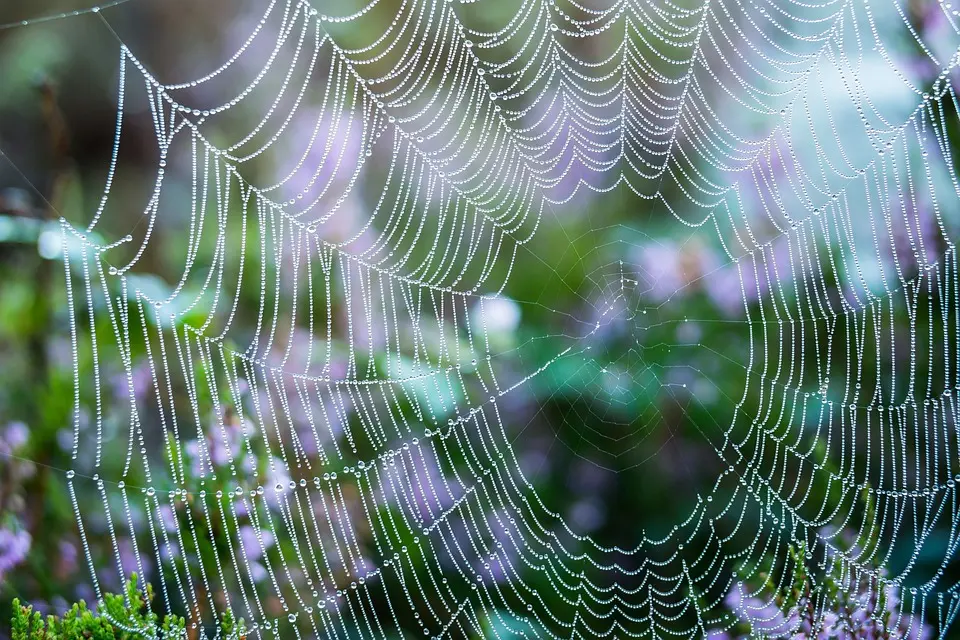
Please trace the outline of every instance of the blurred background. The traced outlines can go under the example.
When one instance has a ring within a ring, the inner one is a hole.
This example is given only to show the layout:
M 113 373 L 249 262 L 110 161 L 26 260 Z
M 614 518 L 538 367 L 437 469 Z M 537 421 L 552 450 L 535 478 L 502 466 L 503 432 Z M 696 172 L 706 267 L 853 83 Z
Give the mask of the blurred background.
M 187 259 L 200 269 L 217 263 L 219 246 L 209 242 L 192 249 L 189 149 L 172 149 L 161 214 L 150 222 L 144 211 L 157 179 L 158 147 L 149 88 L 120 55 L 124 45 L 162 82 L 170 84 L 204 76 L 242 50 L 234 75 L 182 91 L 196 104 L 223 104 L 259 70 L 277 40 L 272 34 L 245 44 L 264 11 L 260 3 L 235 0 L 129 0 L 96 13 L 62 16 L 86 6 L 79 2 L 9 2 L 0 8 L 0 106 L 0 614 L 6 620 L 15 595 L 43 612 L 62 613 L 74 600 L 97 601 L 89 576 L 94 570 L 103 589 L 117 592 L 125 579 L 116 569 L 115 554 L 156 587 L 177 570 L 195 571 L 231 539 L 256 534 L 242 513 L 237 530 L 212 530 L 193 557 L 157 557 L 123 536 L 114 540 L 99 491 L 76 492 L 89 549 L 83 550 L 64 471 L 90 462 L 74 458 L 76 440 L 103 429 L 101 477 L 119 479 L 128 448 L 124 413 L 108 412 L 100 425 L 88 397 L 74 417 L 74 360 L 67 307 L 60 219 L 85 229 L 99 210 L 105 181 L 112 180 L 109 205 L 93 232 L 103 244 L 150 233 L 149 248 L 129 275 L 136 287 L 163 297 L 176 288 Z M 598 178 L 587 162 L 575 161 L 557 179 L 531 241 L 520 245 L 513 260 L 500 260 L 480 293 L 501 295 L 484 301 L 483 316 L 497 377 L 504 388 L 520 383 L 497 404 L 520 470 L 546 509 L 561 517 L 575 536 L 590 536 L 601 545 L 626 549 L 670 535 L 706 494 L 733 496 L 736 487 L 716 486 L 729 464 L 718 455 L 739 408 L 762 402 L 748 382 L 747 354 L 763 340 L 750 330 L 771 291 L 759 276 L 747 284 L 722 243 L 728 230 L 684 224 L 704 216 L 683 197 L 683 181 L 636 190 Z M 312 136 L 317 125 L 335 129 L 335 152 L 349 159 L 364 153 L 362 128 L 343 125 L 344 112 L 322 113 L 323 96 L 308 90 L 281 143 L 243 164 L 245 179 L 266 186 L 321 160 L 296 143 Z M 900 24 L 889 38 L 889 54 L 917 87 L 932 83 L 938 73 L 922 43 L 947 43 L 953 32 L 942 3 L 913 0 L 876 9 L 878 25 Z M 363 231 L 380 194 L 378 176 L 390 167 L 391 146 L 377 146 L 355 186 L 347 174 L 330 178 L 347 194 L 322 232 L 324 240 L 374 244 L 382 220 Z M 123 407 L 132 390 L 143 413 L 149 456 L 168 446 L 149 410 L 157 401 L 143 349 L 132 351 L 132 377 L 115 361 L 100 363 L 106 403 Z M 251 474 L 253 484 L 277 479 L 264 476 L 269 448 L 251 465 L 211 435 L 208 443 L 184 430 L 178 443 L 200 477 L 204 450 L 222 472 L 204 484 L 206 492 L 231 491 L 237 474 Z M 960 573 L 942 558 L 953 528 L 948 515 L 933 526 L 928 556 L 898 546 L 889 558 L 894 567 L 914 563 L 914 576 L 940 575 L 941 584 L 955 583 Z M 214 141 L 231 139 L 230 123 L 247 132 L 261 119 L 284 82 L 283 60 L 262 89 L 203 133 Z M 268 615 L 282 617 L 287 608 L 270 582 L 271 568 L 294 551 L 268 536 L 251 559 Z M 756 608 L 756 620 L 738 610 L 740 596 L 732 592 L 719 596 L 716 638 L 743 635 L 788 614 Z M 516 11 L 511 1 L 464 6 L 474 29 L 496 30 Z M 333 352 L 328 375 L 348 375 L 349 328 L 342 322 L 315 347 Z M 248 287 L 237 301 L 238 344 L 257 324 L 261 292 Z M 874 94 L 876 112 L 905 113 L 915 96 L 892 88 Z M 195 311 L 180 309 L 182 322 L 204 322 L 205 284 L 202 279 L 183 282 L 182 298 L 202 300 Z M 750 541 L 762 515 L 750 511 L 727 533 Z M 381 2 L 361 26 L 390 25 L 398 8 Z M 549 575 L 528 569 L 523 578 L 550 602 L 552 585 Z M 768 116 L 735 111 L 738 131 L 763 130 Z M 338 413 L 339 437 L 364 423 L 357 406 Z M 122 153 L 113 167 L 120 85 L 125 87 Z M 903 636 L 932 637 L 934 622 L 907 617 Z M 811 482 L 809 504 L 833 503 L 828 484 Z M 264 259 L 252 242 L 246 255 L 232 245 L 226 263 Z M 341 43 L 366 42 L 362 28 L 348 25 L 336 34 Z M 817 358 L 798 360 L 811 371 L 797 377 L 815 394 Z M 166 515 L 172 522 L 197 505 L 172 498 Z M 344 485 L 347 511 L 366 509 L 353 485 Z M 858 285 L 837 276 L 824 284 L 833 296 Z M 337 318 L 352 313 L 340 290 L 330 302 Z M 570 48 L 588 58 L 597 42 L 572 42 Z M 287 362 L 282 345 L 262 356 L 273 363 Z M 153 480 L 161 494 L 175 486 L 175 475 Z M 716 166 L 694 157 L 689 164 L 714 177 Z M 846 90 L 839 82 L 825 89 L 824 105 Z M 865 543 L 854 529 L 837 537 L 851 546 Z M 817 420 L 810 416 L 804 435 L 815 448 Z M 534 127 L 543 114 L 532 107 L 519 117 Z M 946 211 L 951 231 L 960 221 L 954 199 Z M 81 358 L 80 376 L 93 377 L 94 362 Z M 489 632 L 512 638 L 490 615 Z M 244 218 L 242 211 L 223 222 L 234 231 Z M 358 541 L 365 553 L 376 553 L 369 535 Z M 348 16 L 351 7 L 337 5 L 328 12 Z M 910 323 L 899 306 L 894 324 Z M 801 128 L 807 115 L 798 106 L 795 119 Z M 420 635 L 416 620 L 399 623 Z M 386 620 L 384 602 L 371 605 Z M 293 342 L 304 350 L 312 336 Z M 944 114 L 956 131 L 956 113 Z M 936 175 L 949 188 L 949 172 Z M 928 250 L 943 253 L 944 240 Z

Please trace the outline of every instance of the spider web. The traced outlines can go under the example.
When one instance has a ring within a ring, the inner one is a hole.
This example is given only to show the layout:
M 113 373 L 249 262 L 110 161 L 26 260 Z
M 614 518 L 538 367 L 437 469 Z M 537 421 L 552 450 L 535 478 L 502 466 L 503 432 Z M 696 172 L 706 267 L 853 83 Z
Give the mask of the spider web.
M 932 5 L 945 26 L 933 38 L 918 30 L 905 3 L 860 1 L 800 2 L 524 1 L 503 14 L 469 2 L 376 1 L 351 12 L 295 0 L 271 0 L 233 54 L 197 78 L 172 82 L 156 77 L 112 27 L 109 4 L 90 10 L 119 41 L 119 100 L 114 151 L 101 201 L 83 225 L 61 220 L 75 374 L 73 468 L 65 473 L 79 528 L 102 527 L 114 538 L 114 567 L 103 567 L 82 538 L 96 594 L 104 571 L 145 574 L 144 557 L 160 568 L 160 606 L 209 631 L 229 609 L 259 637 L 387 637 L 397 629 L 420 629 L 425 637 L 703 637 L 747 627 L 757 637 L 822 637 L 845 624 L 863 637 L 945 635 L 960 603 L 952 565 L 958 545 L 960 294 L 956 248 L 958 185 L 954 154 L 960 36 L 950 4 Z M 557 420 L 557 441 L 586 444 L 600 466 L 622 473 L 647 461 L 634 455 L 664 420 L 659 411 L 617 395 L 610 371 L 673 399 L 701 430 L 721 471 L 701 486 L 671 530 L 613 547 L 582 533 L 541 497 L 517 458 L 510 398 L 546 382 L 600 402 Z M 693 379 L 721 388 L 708 370 L 676 379 L 647 352 L 663 327 L 689 323 L 677 302 L 688 289 L 728 290 L 728 323 L 740 346 L 691 340 L 674 345 L 742 368 L 741 389 L 721 398 L 727 414 L 707 410 Z M 131 215 L 113 208 L 134 94 L 150 115 L 156 142 L 155 184 L 130 235 L 106 240 L 105 220 Z M 637 210 L 637 224 L 612 230 L 594 223 L 570 246 L 589 246 L 590 254 L 544 254 L 538 236 L 564 227 L 584 192 L 627 198 Z M 720 248 L 721 260 L 678 282 L 679 266 L 657 260 L 643 221 L 655 210 L 669 212 L 674 231 Z M 496 336 L 510 285 L 519 277 L 542 278 L 541 296 L 516 302 L 555 319 L 557 331 L 499 351 Z M 181 279 L 165 291 L 148 278 L 155 226 L 184 202 Z M 550 304 L 570 261 L 586 273 L 582 316 Z M 109 370 L 122 370 L 130 401 L 115 403 L 104 390 Z M 628 337 L 624 350 L 600 355 L 599 338 L 612 330 Z M 127 442 L 122 466 L 104 462 L 106 437 Z M 853 607 L 837 620 L 827 576 Z M 813 586 L 791 606 L 780 596 L 800 579 Z M 97 492 L 101 509 L 81 510 L 78 493 Z M 556 346 L 547 360 L 527 348 L 538 339 Z M 125 535 L 135 545 L 132 564 L 116 540 Z M 612 424 L 625 426 L 625 438 L 608 437 Z M 262 181 L 264 165 L 277 168 L 274 181 Z

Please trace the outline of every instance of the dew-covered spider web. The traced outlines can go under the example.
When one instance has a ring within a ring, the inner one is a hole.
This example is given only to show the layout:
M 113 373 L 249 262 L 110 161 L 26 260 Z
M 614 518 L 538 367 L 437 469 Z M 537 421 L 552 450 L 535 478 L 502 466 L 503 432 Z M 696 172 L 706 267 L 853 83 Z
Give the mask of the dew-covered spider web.
M 185 615 L 189 637 L 215 637 L 227 610 L 256 637 L 425 638 L 947 637 L 960 604 L 960 494 L 960 280 L 958 276 L 960 108 L 960 19 L 950 3 L 897 0 L 528 0 L 499 3 L 435 0 L 375 0 L 370 4 L 265 0 L 248 13 L 225 11 L 220 22 L 243 34 L 181 75 L 157 72 L 120 20 L 135 0 L 5 25 L 15 32 L 56 21 L 98 30 L 117 47 L 116 133 L 100 199 L 79 215 L 61 217 L 66 317 L 72 337 L 73 467 L 64 472 L 95 594 L 102 597 L 104 575 L 145 575 L 155 586 L 154 611 Z M 619 509 L 613 496 L 668 493 L 670 525 L 647 526 L 648 513 Z M 151 170 L 137 210 L 115 204 L 128 183 L 128 153 L 149 154 Z M 574 504 L 539 483 L 553 472 L 604 490 Z M 176 279 L 155 277 L 159 228 L 176 235 Z M 113 540 L 104 554 L 87 542 L 94 533 Z

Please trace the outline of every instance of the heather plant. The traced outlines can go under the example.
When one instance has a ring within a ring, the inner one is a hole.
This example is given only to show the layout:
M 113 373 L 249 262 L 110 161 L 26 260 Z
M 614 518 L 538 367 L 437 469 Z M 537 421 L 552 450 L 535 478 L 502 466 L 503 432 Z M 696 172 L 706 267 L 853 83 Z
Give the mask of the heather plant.
M 91 611 L 83 600 L 73 604 L 65 613 L 58 615 L 51 614 L 44 616 L 29 605 L 22 605 L 18 599 L 13 599 L 13 612 L 11 622 L 11 640 L 131 640 L 156 637 L 167 639 L 188 637 L 186 620 L 180 616 L 169 614 L 160 617 L 152 608 L 154 593 L 150 583 L 141 588 L 138 584 L 137 576 L 133 575 L 127 582 L 123 594 L 104 593 L 102 604 Z M 247 634 L 243 619 L 235 620 L 228 609 L 220 619 L 219 636 L 227 640 L 242 640 Z

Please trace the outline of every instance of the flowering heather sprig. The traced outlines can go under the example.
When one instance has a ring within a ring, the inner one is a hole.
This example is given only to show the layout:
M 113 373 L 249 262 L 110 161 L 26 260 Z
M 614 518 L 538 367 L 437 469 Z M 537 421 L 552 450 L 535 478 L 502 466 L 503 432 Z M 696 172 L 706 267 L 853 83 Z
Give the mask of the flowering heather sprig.
M 30 549 L 32 541 L 30 533 L 21 528 L 12 529 L 3 526 L 0 530 L 0 581 L 4 579 L 5 574 L 25 560 Z
M 892 583 L 881 584 L 877 578 L 867 573 L 862 574 L 856 591 L 851 589 L 848 581 L 842 579 L 840 562 L 816 586 L 807 574 L 799 553 L 793 548 L 791 555 L 796 567 L 793 584 L 787 588 L 775 590 L 771 599 L 745 592 L 746 586 L 734 587 L 726 597 L 726 603 L 738 621 L 735 631 L 713 630 L 707 636 L 712 640 L 744 639 L 759 634 L 765 637 L 788 638 L 799 640 L 927 640 L 933 637 L 933 631 L 920 617 L 899 612 L 900 588 Z M 767 579 L 763 591 L 768 593 L 772 583 Z

